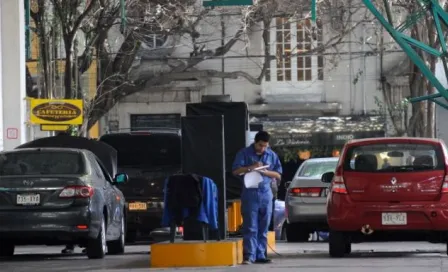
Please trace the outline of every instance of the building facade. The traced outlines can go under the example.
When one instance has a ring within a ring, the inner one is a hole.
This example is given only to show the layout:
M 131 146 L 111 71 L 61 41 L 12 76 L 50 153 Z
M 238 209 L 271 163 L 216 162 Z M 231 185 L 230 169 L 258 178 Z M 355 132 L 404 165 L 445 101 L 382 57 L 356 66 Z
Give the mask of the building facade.
M 128 129 L 135 125 L 136 118 L 144 119 L 148 126 L 170 126 L 174 126 L 178 117 L 185 115 L 185 103 L 200 102 L 203 95 L 229 95 L 232 101 L 243 101 L 247 103 L 254 123 L 261 122 L 267 118 L 286 120 L 307 117 L 325 117 L 375 116 L 382 115 L 380 111 L 383 98 L 381 87 L 381 74 L 391 69 L 406 57 L 398 50 L 389 50 L 380 58 L 378 51 L 374 46 L 378 40 L 378 26 L 361 22 L 347 35 L 340 39 L 335 39 L 334 34 L 343 31 L 331 18 L 323 18 L 315 24 L 304 16 L 278 16 L 272 21 L 269 29 L 268 42 L 270 55 L 276 57 L 271 62 L 260 84 L 255 84 L 243 76 L 236 79 L 209 78 L 193 81 L 177 82 L 159 90 L 144 91 L 123 99 L 105 118 L 103 132 L 121 129 Z M 223 58 L 205 60 L 194 68 L 200 70 L 210 70 L 227 73 L 241 71 L 256 79 L 260 74 L 263 63 L 265 47 L 262 36 L 263 30 L 260 24 L 249 30 L 243 41 L 238 41 Z M 199 27 L 200 36 L 196 43 L 205 46 L 204 50 L 213 50 L 228 42 L 241 27 L 241 15 L 229 9 L 218 13 L 210 14 Z M 181 37 L 173 44 L 165 40 L 160 42 L 158 49 L 170 47 L 175 49 L 169 54 L 171 58 L 188 59 L 194 45 L 189 42 L 189 37 Z M 326 47 L 324 52 L 316 51 L 321 46 Z M 385 35 L 385 40 L 391 41 L 383 32 L 379 31 L 380 35 Z M 398 102 L 405 94 L 397 98 Z M 387 130 L 386 124 L 381 130 Z M 151 47 L 157 42 L 150 42 Z M 153 69 L 161 69 L 155 65 Z

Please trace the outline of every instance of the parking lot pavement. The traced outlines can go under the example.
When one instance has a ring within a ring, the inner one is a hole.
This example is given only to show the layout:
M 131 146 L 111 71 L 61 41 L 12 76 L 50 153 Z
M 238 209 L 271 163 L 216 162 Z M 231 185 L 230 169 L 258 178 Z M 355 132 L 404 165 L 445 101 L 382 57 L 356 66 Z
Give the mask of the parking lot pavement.
M 209 270 L 215 272 L 223 272 L 239 270 L 246 271 L 263 271 L 270 272 L 274 269 L 284 272 L 326 272 L 330 271 L 343 272 L 437 272 L 448 271 L 448 259 L 445 252 L 445 246 L 441 245 L 425 243 L 370 243 L 353 245 L 353 253 L 348 258 L 334 259 L 328 257 L 328 245 L 324 243 L 304 243 L 296 244 L 278 243 L 276 247 L 278 254 L 273 256 L 274 263 L 267 265 L 255 265 L 235 267 L 207 268 L 153 269 L 159 271 L 202 271 Z M 116 256 L 107 256 L 102 260 L 88 260 L 83 254 L 76 254 L 68 256 L 60 254 L 61 247 L 19 247 L 16 255 L 12 260 L 0 260 L 0 271 L 17 272 L 51 272 L 55 271 L 66 272 L 92 271 L 137 272 L 148 271 L 150 258 L 148 245 L 137 245 L 135 246 L 127 246 L 126 255 Z M 77 252 L 82 252 L 78 247 Z
M 401 252 L 424 253 L 437 253 L 446 252 L 446 245 L 442 244 L 435 244 L 424 242 L 392 242 L 388 243 L 368 243 L 352 244 L 352 252 L 364 253 L 373 252 L 381 253 L 382 252 Z M 298 244 L 292 243 L 281 242 L 276 244 L 276 252 L 280 254 L 273 254 L 276 255 L 283 255 L 288 256 L 306 253 L 317 253 L 328 252 L 328 243 L 302 243 Z

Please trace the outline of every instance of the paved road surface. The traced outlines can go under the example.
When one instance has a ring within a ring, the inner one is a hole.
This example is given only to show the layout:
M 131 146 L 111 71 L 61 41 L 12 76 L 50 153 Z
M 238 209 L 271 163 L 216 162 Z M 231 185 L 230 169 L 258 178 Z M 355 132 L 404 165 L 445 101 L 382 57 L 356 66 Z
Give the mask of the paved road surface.
M 201 271 L 208 270 L 216 272 L 234 271 L 238 270 L 258 272 L 277 270 L 283 272 L 381 272 L 448 272 L 448 258 L 445 252 L 445 246 L 426 243 L 374 243 L 354 245 L 353 249 L 354 253 L 347 258 L 339 259 L 328 258 L 327 245 L 323 243 L 289 244 L 284 244 L 277 244 L 277 255 L 273 256 L 274 263 L 267 265 L 254 265 L 248 266 L 200 269 L 196 268 L 188 269 L 150 269 L 164 271 Z M 59 254 L 61 247 L 22 247 L 17 250 L 18 255 L 11 260 L 0 260 L 0 270 L 11 272 L 49 272 L 58 271 L 62 272 L 95 271 L 134 272 L 148 271 L 149 265 L 149 246 L 145 245 L 127 246 L 127 254 L 120 256 L 108 256 L 103 260 L 88 260 L 83 254 L 77 254 L 70 256 L 63 256 Z

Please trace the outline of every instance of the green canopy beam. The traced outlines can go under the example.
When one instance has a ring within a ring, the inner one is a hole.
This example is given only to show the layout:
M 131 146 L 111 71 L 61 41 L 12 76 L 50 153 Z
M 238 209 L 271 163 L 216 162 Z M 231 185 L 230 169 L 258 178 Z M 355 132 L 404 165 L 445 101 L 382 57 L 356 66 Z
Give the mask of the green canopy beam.
M 381 24 L 389 33 L 417 67 L 419 68 L 422 73 L 437 90 L 437 94 L 418 97 L 409 100 L 413 103 L 429 100 L 448 109 L 448 105 L 441 102 L 436 98 L 442 97 L 448 100 L 448 91 L 437 78 L 415 50 L 416 47 L 440 59 L 443 65 L 446 77 L 448 78 L 448 67 L 446 59 L 448 55 L 447 44 L 442 28 L 442 24 L 448 28 L 448 15 L 439 4 L 437 0 L 409 0 L 409 2 L 414 1 L 418 2 L 421 10 L 409 15 L 404 23 L 397 27 L 393 27 L 392 17 L 388 0 L 383 0 L 388 19 L 386 19 L 373 3 L 374 0 L 363 0 L 365 5 Z M 424 20 L 424 16 L 429 13 L 433 17 L 436 28 L 438 41 L 441 46 L 441 50 L 432 47 L 420 41 L 415 40 L 404 32 L 407 28 L 417 23 L 421 20 Z
M 311 7 L 311 18 L 314 23 L 316 20 L 316 11 L 317 7 L 316 4 L 316 0 L 312 0 Z

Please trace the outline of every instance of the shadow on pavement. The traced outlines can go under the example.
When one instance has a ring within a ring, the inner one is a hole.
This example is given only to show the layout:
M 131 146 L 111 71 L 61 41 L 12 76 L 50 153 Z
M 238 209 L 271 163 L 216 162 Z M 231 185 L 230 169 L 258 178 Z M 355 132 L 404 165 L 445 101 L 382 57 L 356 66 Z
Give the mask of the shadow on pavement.
M 305 259 L 309 258 L 316 259 L 325 259 L 342 260 L 346 259 L 367 258 L 399 258 L 408 257 L 417 258 L 421 257 L 422 258 L 426 258 L 430 254 L 445 254 L 447 253 L 434 251 L 435 252 L 369 252 L 355 252 L 348 255 L 342 258 L 331 258 L 327 252 L 315 253 L 292 253 L 276 255 L 271 256 L 272 260 L 279 259 Z
M 148 268 L 149 270 L 150 264 L 150 260 L 148 255 L 148 258 L 144 260 L 136 260 L 125 262 L 123 262 L 118 265 L 109 268 L 112 269 L 131 269 Z
M 51 260 L 60 261 L 83 260 L 81 259 L 89 260 L 86 255 L 82 253 L 66 254 L 53 254 L 19 254 L 9 258 L 0 258 L 0 263 L 5 262 L 26 262 L 47 261 Z M 107 260 L 108 258 L 112 258 L 116 259 L 117 257 L 124 256 L 147 255 L 149 260 L 150 255 L 149 251 L 141 251 L 139 252 L 127 252 L 121 255 L 108 255 L 103 259 L 96 259 L 99 260 Z M 94 259 L 89 261 L 95 261 Z
M 8 262 L 29 261 L 46 261 L 51 259 L 66 260 L 70 260 L 76 257 L 82 257 L 86 255 L 84 254 L 79 253 L 81 254 L 22 254 L 7 258 L 0 258 L 0 262 Z

